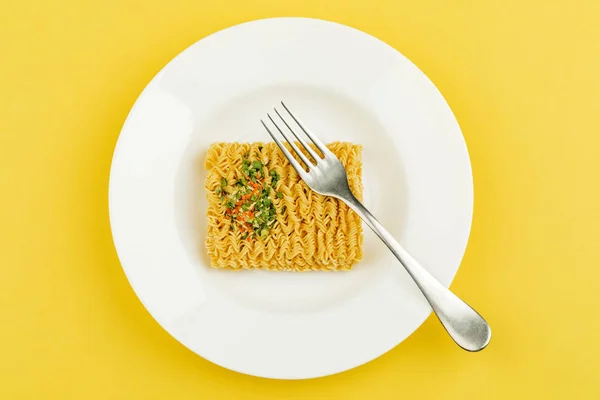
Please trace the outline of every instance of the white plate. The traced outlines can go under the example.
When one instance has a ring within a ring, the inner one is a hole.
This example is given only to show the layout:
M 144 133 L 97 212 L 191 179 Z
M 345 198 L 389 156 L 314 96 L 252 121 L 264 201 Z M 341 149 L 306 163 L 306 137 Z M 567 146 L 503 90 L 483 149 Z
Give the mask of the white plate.
M 459 126 L 441 94 L 418 68 L 390 46 L 360 31 L 334 23 L 311 19 L 281 18 L 255 21 L 232 27 L 200 40 L 171 61 L 146 87 L 127 118 L 116 147 L 110 177 L 109 211 L 115 246 L 128 279 L 143 304 L 161 326 L 185 346 L 208 360 L 232 370 L 263 377 L 296 379 L 317 377 L 344 371 L 374 359 L 400 343 L 420 326 L 432 311 L 402 267 L 370 231 L 365 230 L 364 260 L 348 273 L 285 273 L 254 271 L 233 272 L 210 269 L 203 245 L 205 231 L 204 154 L 213 141 L 246 142 L 270 140 L 258 120 L 282 98 L 324 141 L 343 140 L 364 144 L 365 204 L 401 242 L 442 284 L 449 285 L 459 266 L 468 239 L 472 214 L 472 178 L 468 154 Z

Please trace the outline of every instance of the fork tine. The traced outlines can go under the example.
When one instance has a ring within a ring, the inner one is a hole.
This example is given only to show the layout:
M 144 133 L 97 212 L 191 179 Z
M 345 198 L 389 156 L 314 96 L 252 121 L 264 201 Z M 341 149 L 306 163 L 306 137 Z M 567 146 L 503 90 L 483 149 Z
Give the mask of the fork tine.
M 322 153 L 323 155 L 330 154 L 329 150 L 327 148 L 313 133 L 309 131 L 289 109 L 282 100 L 281 102 L 282 105 L 287 112 L 294 120 L 303 131 Z
M 306 151 L 310 154 L 310 156 L 314 159 L 315 163 L 318 163 L 318 160 L 322 158 L 314 151 L 312 147 L 310 147 L 302 137 L 296 133 L 288 123 L 279 112 L 276 107 L 274 110 L 289 130 L 294 136 L 301 144 Z
M 273 119 L 270 114 L 267 113 L 268 118 L 270 119 L 273 124 L 286 140 L 290 146 L 299 157 L 309 169 L 315 165 L 298 149 L 298 148 L 290 138 L 283 131 L 277 124 Z
M 305 170 L 295 158 L 291 154 L 288 150 L 278 138 L 272 132 L 261 118 L 261 123 L 278 146 L 284 154 L 288 160 L 300 176 L 304 179 L 307 175 Z

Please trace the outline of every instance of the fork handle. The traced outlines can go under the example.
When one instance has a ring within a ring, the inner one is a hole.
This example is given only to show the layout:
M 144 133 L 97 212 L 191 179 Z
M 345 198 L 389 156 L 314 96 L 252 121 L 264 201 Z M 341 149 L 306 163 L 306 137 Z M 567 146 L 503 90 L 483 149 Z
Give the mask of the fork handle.
M 458 345 L 467 351 L 479 351 L 487 346 L 491 338 L 491 329 L 483 317 L 471 307 L 438 281 L 411 256 L 348 189 L 348 194 L 341 196 L 336 196 L 354 210 L 388 247 L 404 267 L 415 282 L 429 303 L 447 332 Z

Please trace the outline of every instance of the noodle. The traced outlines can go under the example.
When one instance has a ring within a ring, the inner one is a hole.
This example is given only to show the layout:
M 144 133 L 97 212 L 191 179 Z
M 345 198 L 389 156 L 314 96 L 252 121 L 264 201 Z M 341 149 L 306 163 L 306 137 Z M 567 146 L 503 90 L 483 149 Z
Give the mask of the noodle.
M 214 143 L 209 147 L 205 162 L 207 173 L 205 184 L 208 203 L 206 247 L 212 268 L 240 269 L 259 269 L 285 271 L 331 270 L 348 270 L 362 258 L 362 227 L 360 218 L 342 202 L 332 197 L 318 194 L 310 189 L 302 180 L 275 143 L 254 143 L 250 144 L 230 143 Z M 340 160 L 346 169 L 350 188 L 357 198 L 362 199 L 362 167 L 361 156 L 362 146 L 349 143 L 336 142 L 326 145 Z

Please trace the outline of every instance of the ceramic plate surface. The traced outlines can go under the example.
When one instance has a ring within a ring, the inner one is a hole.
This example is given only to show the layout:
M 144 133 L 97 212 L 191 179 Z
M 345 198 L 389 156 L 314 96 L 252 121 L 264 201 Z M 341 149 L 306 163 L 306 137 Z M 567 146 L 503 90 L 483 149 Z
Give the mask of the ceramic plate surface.
M 203 242 L 206 228 L 203 160 L 208 146 L 215 141 L 246 142 L 271 140 L 258 121 L 282 99 L 325 142 L 340 140 L 363 144 L 365 204 L 413 256 L 446 286 L 456 274 L 467 243 L 472 217 L 473 194 L 471 168 L 463 136 L 449 106 L 430 80 L 410 61 L 388 45 L 360 31 L 335 23 L 303 18 L 278 18 L 250 22 L 220 31 L 195 43 L 165 66 L 146 87 L 127 118 L 116 147 L 110 177 L 109 204 L 112 232 L 120 261 L 135 292 L 156 321 L 177 340 L 197 354 L 224 367 L 254 376 L 293 379 L 318 377 L 354 368 L 383 354 L 412 334 L 432 311 L 404 269 L 372 232 L 365 228 L 364 260 L 349 272 L 322 272 L 292 273 L 253 271 L 224 271 L 209 268 Z

